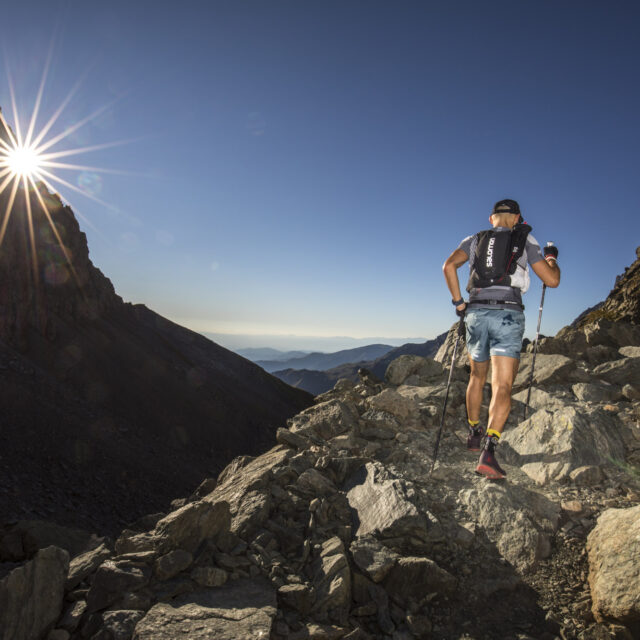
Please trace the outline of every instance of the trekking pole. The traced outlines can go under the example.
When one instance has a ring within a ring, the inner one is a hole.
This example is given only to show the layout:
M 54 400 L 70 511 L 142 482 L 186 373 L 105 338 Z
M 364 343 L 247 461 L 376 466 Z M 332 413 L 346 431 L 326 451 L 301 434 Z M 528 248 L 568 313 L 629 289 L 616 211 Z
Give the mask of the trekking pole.
M 441 435 L 443 430 L 446 409 L 450 386 L 452 379 L 452 375 L 454 367 L 458 345 L 460 337 L 463 335 L 465 327 L 464 322 L 464 315 L 460 320 L 458 326 L 457 334 L 454 346 L 450 370 L 446 390 L 440 425 L 435 444 L 432 465 L 429 474 L 430 476 L 434 469 L 437 457 Z
M 542 313 L 546 289 L 546 284 L 543 284 L 542 293 L 539 310 L 539 314 L 533 352 L 531 371 L 527 396 L 524 408 L 524 420 L 527 420 L 527 412 L 529 405 L 532 384 L 533 382 L 535 362 L 536 359 L 538 342 L 540 330 Z M 547 246 L 553 246 L 553 242 L 547 242 Z

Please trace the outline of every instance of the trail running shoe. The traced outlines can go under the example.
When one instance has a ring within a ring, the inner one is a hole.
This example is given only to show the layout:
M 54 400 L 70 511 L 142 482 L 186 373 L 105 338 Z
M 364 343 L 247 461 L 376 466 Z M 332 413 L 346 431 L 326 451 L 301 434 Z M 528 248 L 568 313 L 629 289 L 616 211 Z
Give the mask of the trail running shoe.
M 469 451 L 476 452 L 481 450 L 481 442 L 484 435 L 484 429 L 481 427 L 469 427 L 469 434 L 467 438 L 467 450 Z
M 484 448 L 480 456 L 475 472 L 476 474 L 484 476 L 489 479 L 503 479 L 506 477 L 506 473 L 499 465 L 495 457 L 495 443 L 489 438 L 485 444 Z

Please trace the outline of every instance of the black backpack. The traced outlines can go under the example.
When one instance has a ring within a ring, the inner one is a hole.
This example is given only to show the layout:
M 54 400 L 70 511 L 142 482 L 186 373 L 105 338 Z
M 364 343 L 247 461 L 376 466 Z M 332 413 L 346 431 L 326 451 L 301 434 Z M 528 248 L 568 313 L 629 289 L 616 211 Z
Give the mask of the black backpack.
M 515 273 L 518 260 L 523 255 L 528 235 L 532 229 L 527 223 L 518 223 L 513 228 L 510 233 L 493 229 L 482 231 L 477 234 L 477 241 L 474 256 L 471 257 L 472 265 L 467 291 L 469 292 L 474 288 L 483 288 L 496 285 L 505 286 L 511 286 L 511 275 Z

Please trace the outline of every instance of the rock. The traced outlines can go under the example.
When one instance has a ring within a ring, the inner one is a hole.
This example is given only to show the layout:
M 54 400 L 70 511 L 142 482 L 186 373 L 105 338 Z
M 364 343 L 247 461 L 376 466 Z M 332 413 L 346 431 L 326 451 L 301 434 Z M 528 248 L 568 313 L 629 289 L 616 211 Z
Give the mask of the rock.
M 61 629 L 55 629 L 51 630 L 47 636 L 47 640 L 69 640 L 70 636 L 69 632 L 65 630 Z
M 322 544 L 319 557 L 314 563 L 314 586 L 316 598 L 312 611 L 319 612 L 330 610 L 338 611 L 345 617 L 349 610 L 351 599 L 351 577 L 348 560 L 342 540 L 336 536 L 326 541 Z
M 361 571 L 371 578 L 376 583 L 381 582 L 394 565 L 400 556 L 398 554 L 384 546 L 381 542 L 372 537 L 354 539 L 350 547 L 350 551 L 355 563 Z
M 620 354 L 625 357 L 640 358 L 640 346 L 635 345 L 631 346 L 632 345 L 628 346 L 620 347 L 619 352 Z
M 311 496 L 328 496 L 334 494 L 337 490 L 333 482 L 315 468 L 310 468 L 303 472 L 298 478 L 294 485 L 296 489 Z
M 362 422 L 359 429 L 360 436 L 364 438 L 389 439 L 393 438 L 400 428 L 400 422 L 394 415 L 386 411 L 380 411 L 369 409 L 361 416 Z
M 217 479 L 209 477 L 204 479 L 194 492 L 188 497 L 188 502 L 194 502 L 200 500 L 208 495 L 214 491 L 217 485 Z M 148 528 L 153 528 L 157 522 L 157 520 L 153 525 Z M 158 519 L 158 520 L 162 518 L 162 513 Z
M 155 577 L 159 580 L 167 580 L 173 577 L 190 566 L 193 560 L 193 555 L 189 552 L 182 549 L 177 549 L 157 558 L 154 565 L 154 571 Z
M 281 606 L 287 607 L 297 612 L 304 617 L 309 613 L 314 600 L 314 594 L 307 584 L 288 584 L 280 587 L 277 592 L 278 601 Z
M 360 537 L 370 534 L 383 538 L 412 536 L 422 540 L 439 539 L 442 534 L 436 518 L 427 512 L 423 513 L 409 500 L 404 483 L 397 479 L 383 477 L 380 466 L 374 463 L 368 463 L 357 471 L 346 483 L 347 499 L 351 507 L 356 513 L 356 535 Z
M 569 475 L 570 478 L 573 483 L 578 486 L 594 486 L 600 483 L 603 478 L 602 472 L 598 466 L 590 465 L 584 465 L 586 466 L 581 466 L 573 470 Z
M 610 384 L 598 383 L 577 383 L 572 386 L 573 393 L 579 401 L 586 402 L 616 402 L 621 399 L 622 395 L 619 387 Z
M 209 640 L 214 637 L 218 640 L 236 640 L 242 638 L 269 638 L 277 604 L 275 589 L 264 579 L 242 579 L 228 583 L 222 587 L 200 591 L 178 597 L 169 603 L 159 603 L 153 606 L 136 626 L 133 640 Z
M 41 638 L 59 617 L 63 606 L 64 585 L 69 565 L 69 553 L 65 550 L 52 546 L 38 551 L 32 560 L 12 571 L 0 581 L 0 640 L 30 640 Z
M 289 428 L 293 432 L 299 432 L 303 434 L 314 433 L 326 440 L 351 430 L 356 426 L 358 417 L 357 412 L 347 404 L 339 400 L 330 400 L 308 408 L 288 421 Z
M 622 390 L 622 395 L 627 399 L 631 401 L 640 401 L 640 385 L 632 385 L 627 383 L 623 385 Z
M 570 381 L 571 375 L 576 368 L 575 361 L 568 357 L 556 354 L 544 354 L 538 353 L 536 358 L 533 381 L 533 385 L 548 385 L 565 383 Z M 528 387 L 530 382 L 532 361 L 532 354 L 523 354 L 521 357 L 519 370 L 513 385 L 514 390 L 517 390 Z
M 112 553 L 104 543 L 99 546 L 76 557 L 71 560 L 67 579 L 65 585 L 65 590 L 69 591 L 73 589 L 88 576 L 96 570 L 107 558 L 111 557 Z
M 311 444 L 309 438 L 300 433 L 296 433 L 284 428 L 278 428 L 276 435 L 276 441 L 280 444 L 285 445 L 300 450 L 306 449 Z
M 415 375 L 427 379 L 441 376 L 443 372 L 442 364 L 432 359 L 414 355 L 402 355 L 394 360 L 389 364 L 385 373 L 385 379 L 389 383 L 397 386 L 405 382 L 408 377 Z
M 383 411 L 392 414 L 399 420 L 399 424 L 401 428 L 406 428 L 411 419 L 416 419 L 418 416 L 418 406 L 416 401 L 402 395 L 395 390 L 389 388 L 376 395 L 368 398 L 366 402 L 368 408 L 377 411 Z
M 131 640 L 133 634 L 137 623 L 144 615 L 143 611 L 131 610 L 106 611 L 102 616 L 103 621 L 102 626 L 102 630 L 110 633 L 109 640 Z
M 540 409 L 555 410 L 563 408 L 574 403 L 575 397 L 567 398 L 567 394 L 563 395 L 552 393 L 546 390 L 532 387 L 530 395 L 527 388 L 511 396 L 515 400 L 525 404 L 528 394 L 529 396 L 529 405 L 528 416 Z M 516 410 L 512 409 L 511 416 L 513 417 Z M 521 420 L 523 415 L 516 414 Z
M 349 630 L 345 628 L 333 625 L 319 624 L 311 622 L 304 625 L 303 628 L 288 635 L 288 640 L 338 640 L 344 637 Z
M 557 529 L 560 510 L 558 506 L 539 493 L 515 485 L 503 484 L 487 484 L 482 486 L 460 491 L 459 498 L 475 521 L 484 528 L 487 535 L 495 544 L 500 554 L 521 572 L 527 572 L 535 569 L 539 560 L 548 556 L 551 550 L 549 537 Z
M 95 574 L 87 598 L 87 607 L 89 612 L 94 612 L 105 608 L 112 604 L 126 591 L 136 591 L 148 584 L 152 571 L 147 567 L 138 567 L 127 562 L 107 560 L 98 568 Z
M 505 432 L 499 449 L 505 461 L 520 466 L 523 471 L 539 484 L 544 484 L 552 480 L 559 481 L 568 477 L 572 470 L 585 465 L 597 465 L 609 463 L 611 459 L 624 460 L 624 445 L 620 435 L 618 421 L 607 412 L 596 409 L 588 410 L 568 406 L 555 411 L 539 410 L 518 426 Z
M 393 566 L 383 580 L 382 584 L 393 600 L 402 605 L 406 605 L 409 598 L 415 598 L 416 594 L 425 594 L 436 592 L 442 596 L 449 596 L 453 594 L 456 584 L 456 579 L 448 572 L 437 565 L 434 561 L 424 557 L 401 557 Z
M 593 376 L 607 382 L 621 385 L 629 383 L 635 385 L 640 385 L 640 357 L 629 357 L 624 359 L 604 363 L 596 367 L 592 373 Z
M 78 600 L 68 606 L 58 624 L 59 627 L 71 633 L 75 631 L 78 627 L 81 619 L 87 608 L 86 602 L 83 600 Z
M 226 583 L 229 575 L 225 570 L 215 567 L 196 567 L 191 573 L 191 577 L 198 585 L 206 587 L 220 587 Z
M 589 583 L 593 603 L 592 610 L 596 620 L 613 619 L 624 623 L 640 621 L 640 533 L 640 505 L 626 509 L 609 509 L 599 517 L 596 525 L 587 538 L 587 547 L 589 566 Z
M 212 502 L 207 499 L 188 504 L 158 521 L 153 533 L 159 540 L 157 546 L 159 551 L 169 551 L 177 549 L 183 549 L 191 552 L 195 551 L 201 542 L 206 539 L 215 539 L 230 528 L 230 511 L 228 502 L 222 501 Z M 208 497 L 215 495 L 215 491 Z
M 115 551 L 117 555 L 122 555 L 131 553 L 154 552 L 159 546 L 161 542 L 157 536 L 149 532 L 137 533 L 133 531 L 125 529 L 117 539 L 115 545 Z

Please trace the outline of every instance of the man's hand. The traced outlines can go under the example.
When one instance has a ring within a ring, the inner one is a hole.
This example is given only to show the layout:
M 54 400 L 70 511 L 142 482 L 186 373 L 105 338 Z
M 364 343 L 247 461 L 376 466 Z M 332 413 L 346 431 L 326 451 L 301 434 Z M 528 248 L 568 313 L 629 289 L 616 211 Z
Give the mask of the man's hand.
M 554 264 L 557 259 L 558 255 L 558 248 L 554 245 L 549 246 L 545 246 L 543 250 L 544 256 L 550 264 Z M 548 260 L 553 259 L 553 263 Z
M 461 318 L 465 316 L 466 311 L 467 303 L 461 303 L 463 304 L 457 306 L 456 309 L 456 315 Z

